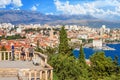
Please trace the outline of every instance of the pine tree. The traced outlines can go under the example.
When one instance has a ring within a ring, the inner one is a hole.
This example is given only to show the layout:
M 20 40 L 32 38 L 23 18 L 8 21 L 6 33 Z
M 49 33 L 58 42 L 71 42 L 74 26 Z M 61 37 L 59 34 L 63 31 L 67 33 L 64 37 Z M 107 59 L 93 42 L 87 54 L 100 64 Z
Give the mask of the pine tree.
M 114 69 L 113 71 L 114 65 L 112 59 L 110 57 L 106 57 L 104 52 L 97 52 L 93 54 L 90 58 L 90 60 L 92 64 L 91 63 L 92 74 L 94 74 L 93 77 L 97 79 L 95 80 L 99 80 L 97 78 L 101 79 L 100 78 L 104 79 L 102 78 L 111 76 L 114 71 Z M 104 80 L 106 80 L 105 78 Z
M 86 63 L 85 58 L 84 51 L 82 47 L 82 43 L 80 46 L 80 50 L 79 61 L 81 65 L 82 63 L 85 67 Z
M 37 40 L 37 49 L 39 49 L 39 40 Z
M 59 41 L 60 39 L 59 43 L 60 41 L 59 46 L 59 53 L 61 53 L 65 54 L 69 51 L 68 40 L 66 30 L 64 28 L 64 26 L 63 26 L 60 31 L 60 35 L 59 39 L 60 37 Z
M 79 78 L 81 78 L 78 80 L 88 80 L 88 74 L 89 76 L 88 71 L 88 66 L 86 64 L 85 58 L 84 51 L 82 47 L 82 43 L 80 46 L 80 50 L 79 61 L 78 66 L 79 64 L 80 71 L 79 69 L 80 74 Z

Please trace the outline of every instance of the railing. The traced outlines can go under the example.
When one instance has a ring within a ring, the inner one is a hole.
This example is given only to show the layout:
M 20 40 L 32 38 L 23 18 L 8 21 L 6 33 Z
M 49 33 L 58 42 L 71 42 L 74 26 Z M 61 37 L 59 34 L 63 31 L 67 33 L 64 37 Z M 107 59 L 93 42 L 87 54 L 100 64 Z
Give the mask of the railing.
M 38 52 L 35 52 L 34 55 L 34 59 L 37 60 L 38 60 L 38 64 L 42 66 L 42 68 L 36 69 L 21 69 L 19 72 L 20 75 L 19 76 L 20 80 L 53 80 L 53 68 L 48 64 L 47 63 L 47 56 L 45 56 L 45 55 Z
M 11 51 L 0 51 L 0 61 L 3 60 L 10 60 L 12 56 L 12 55 Z
M 0 61 L 3 60 L 12 60 L 12 52 L 10 51 L 0 51 Z M 15 51 L 14 54 L 14 60 L 21 60 L 21 52 L 19 51 Z M 26 52 L 26 56 L 25 57 L 27 61 L 28 58 L 28 52 Z
M 26 69 L 21 69 L 19 72 L 19 79 L 22 80 L 33 80 L 31 79 L 36 80 L 53 80 L 53 70 L 51 69 L 30 69 L 32 70 Z
M 47 63 L 47 56 L 38 52 L 36 52 L 34 53 L 33 62 L 36 61 L 36 63 L 38 63 L 41 67 L 37 69 L 33 68 L 32 70 L 32 68 L 28 69 L 19 69 L 18 74 L 19 80 L 53 80 L 53 68 L 48 64 Z M 0 61 L 7 60 L 11 60 L 12 58 L 12 52 L 10 51 L 0 51 Z M 21 60 L 21 52 L 19 51 L 15 51 L 14 56 L 15 60 Z M 29 56 L 28 52 L 26 52 L 26 56 L 25 57 L 27 61 L 29 57 Z
M 43 66 L 45 66 L 45 64 L 47 64 L 47 56 L 38 52 L 36 52 L 34 53 L 34 60 L 36 60 L 37 62 L 39 61 L 39 64 Z M 38 61 L 37 60 L 38 60 Z
M 0 51 L 0 61 L 3 60 L 11 60 L 12 58 L 12 52 L 10 51 Z M 42 58 L 41 59 L 42 62 L 39 63 L 47 63 L 47 56 L 43 54 L 42 54 L 39 52 L 35 52 L 34 55 L 34 59 L 38 58 Z M 15 50 L 14 55 L 15 60 L 21 60 L 21 52 L 20 51 L 16 51 Z M 29 56 L 28 52 L 25 52 L 26 56 L 25 57 L 26 60 L 28 60 Z

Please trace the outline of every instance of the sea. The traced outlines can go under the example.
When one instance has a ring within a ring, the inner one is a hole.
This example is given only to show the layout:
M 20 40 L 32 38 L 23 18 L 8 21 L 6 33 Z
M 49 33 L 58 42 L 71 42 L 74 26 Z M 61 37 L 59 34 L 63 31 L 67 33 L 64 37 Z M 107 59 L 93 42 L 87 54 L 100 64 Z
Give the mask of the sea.
M 120 44 L 105 44 L 108 46 L 115 49 L 116 50 L 101 50 L 104 51 L 106 56 L 109 57 L 111 57 L 113 61 L 116 55 L 117 57 L 118 55 L 118 61 L 120 65 Z M 92 48 L 84 48 L 85 58 L 88 59 L 89 59 L 91 55 L 95 53 L 97 51 L 99 51 Z M 75 50 L 77 49 L 73 50 L 73 54 L 77 59 L 79 56 L 79 50 Z

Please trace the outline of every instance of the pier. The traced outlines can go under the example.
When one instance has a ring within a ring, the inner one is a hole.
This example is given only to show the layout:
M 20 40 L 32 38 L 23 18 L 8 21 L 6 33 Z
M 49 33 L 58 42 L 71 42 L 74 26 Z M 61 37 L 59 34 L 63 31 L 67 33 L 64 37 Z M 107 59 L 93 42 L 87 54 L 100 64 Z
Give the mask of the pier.
M 115 50 L 115 49 L 105 45 L 106 46 L 102 46 L 102 50 Z

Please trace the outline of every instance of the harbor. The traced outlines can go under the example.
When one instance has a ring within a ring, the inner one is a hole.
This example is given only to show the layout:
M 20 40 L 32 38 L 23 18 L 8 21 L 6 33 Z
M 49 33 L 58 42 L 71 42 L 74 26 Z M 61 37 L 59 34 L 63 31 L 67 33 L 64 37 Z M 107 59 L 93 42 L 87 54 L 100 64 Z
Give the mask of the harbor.
M 99 47 L 100 46 L 96 47 L 93 47 L 93 45 L 91 43 L 89 44 L 84 45 L 84 48 L 91 48 L 99 50 L 115 50 L 115 48 L 110 47 L 105 44 Z M 78 49 L 78 48 L 77 47 L 77 49 Z
M 102 50 L 115 50 L 115 48 L 112 48 L 106 45 L 104 45 L 103 47 L 102 45 Z
M 84 51 L 86 59 L 89 59 L 91 55 L 92 55 L 97 51 L 104 51 L 104 52 L 107 57 L 111 57 L 113 60 L 115 57 L 116 56 L 120 57 L 120 54 L 119 55 L 120 51 L 120 44 L 107 44 L 102 46 L 106 46 L 101 50 L 96 50 L 90 47 L 84 47 Z M 78 58 L 79 54 L 79 50 L 74 50 L 73 53 L 76 58 Z M 118 60 L 119 64 L 120 62 L 120 58 Z

